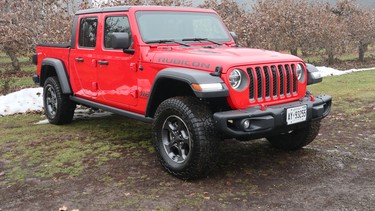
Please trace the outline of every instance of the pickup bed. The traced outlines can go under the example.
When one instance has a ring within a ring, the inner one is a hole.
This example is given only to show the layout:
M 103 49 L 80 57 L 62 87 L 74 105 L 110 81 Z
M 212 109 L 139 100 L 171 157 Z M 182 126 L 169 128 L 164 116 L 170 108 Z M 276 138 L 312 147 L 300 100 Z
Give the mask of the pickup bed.
M 237 45 L 235 34 L 229 32 L 215 11 L 205 9 L 168 7 L 151 7 L 134 6 L 130 7 L 116 7 L 82 10 L 75 14 L 73 23 L 70 44 L 38 45 L 34 59 L 38 69 L 34 81 L 44 88 L 44 102 L 45 114 L 51 124 L 65 124 L 71 122 L 77 104 L 98 108 L 146 122 L 152 123 L 153 143 L 162 166 L 171 174 L 183 179 L 193 179 L 207 175 L 214 168 L 219 156 L 218 151 L 219 141 L 225 138 L 235 138 L 241 140 L 247 140 L 266 137 L 274 147 L 289 150 L 299 149 L 314 140 L 318 133 L 321 119 L 329 114 L 331 107 L 331 97 L 326 95 L 314 96 L 307 90 L 307 85 L 317 83 L 322 80 L 315 67 L 294 56 L 260 49 L 241 48 Z

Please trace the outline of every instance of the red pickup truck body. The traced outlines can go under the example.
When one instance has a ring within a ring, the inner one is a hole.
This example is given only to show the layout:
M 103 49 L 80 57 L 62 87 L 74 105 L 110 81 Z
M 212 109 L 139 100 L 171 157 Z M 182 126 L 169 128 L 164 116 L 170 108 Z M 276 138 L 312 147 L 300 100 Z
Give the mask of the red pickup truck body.
M 213 127 L 225 137 L 245 138 L 250 139 L 275 135 L 307 127 L 328 115 L 332 99 L 327 95 L 315 97 L 306 90 L 307 84 L 321 81 L 313 66 L 307 65 L 298 57 L 271 51 L 238 47 L 235 41 L 215 12 L 207 9 L 168 7 L 115 7 L 80 11 L 75 15 L 70 44 L 37 45 L 37 75 L 34 79 L 42 86 L 50 85 L 45 90 L 45 106 L 48 114 L 52 107 L 52 115 L 47 115 L 52 123 L 60 124 L 70 122 L 72 117 L 60 122 L 54 114 L 59 114 L 61 105 L 56 103 L 55 90 L 59 89 L 66 102 L 100 108 L 148 122 L 154 122 L 157 117 L 158 109 L 163 102 L 177 97 L 192 98 L 208 104 Z M 185 158 L 178 161 L 174 160 L 176 156 L 184 157 L 178 149 L 164 145 L 165 152 L 173 155 L 168 158 L 177 162 L 168 164 L 165 157 L 161 158 L 163 166 L 173 174 L 182 178 L 191 178 L 201 173 L 188 173 L 172 165 L 187 162 Z M 109 40 L 124 39 L 116 34 L 118 29 L 108 29 L 126 19 L 126 34 L 131 41 L 130 47 L 126 49 L 110 47 Z M 171 39 L 168 31 L 174 32 L 174 36 L 193 34 L 191 38 Z M 282 148 L 298 148 L 310 143 L 306 140 L 303 144 L 278 146 Z M 179 117 L 176 121 L 190 128 L 183 118 Z M 160 16 L 162 22 L 155 24 L 152 19 Z M 206 30 L 206 22 L 212 22 L 212 29 Z M 203 33 L 215 37 L 193 37 Z M 170 14 L 172 18 L 166 19 L 164 14 Z M 46 81 L 54 77 L 57 82 Z M 61 113 L 65 116 L 71 112 Z M 189 144 L 189 151 L 193 150 Z M 191 26 L 195 24 L 202 27 Z

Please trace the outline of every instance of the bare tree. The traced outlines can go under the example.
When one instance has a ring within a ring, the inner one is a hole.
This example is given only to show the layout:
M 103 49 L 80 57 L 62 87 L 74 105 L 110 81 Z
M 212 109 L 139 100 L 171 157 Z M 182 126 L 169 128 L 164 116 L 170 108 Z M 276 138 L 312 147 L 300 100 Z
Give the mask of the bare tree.
M 338 0 L 336 8 L 332 8 L 332 12 L 336 14 L 346 26 L 347 32 L 350 40 L 358 49 L 358 55 L 359 61 L 363 62 L 364 60 L 365 53 L 368 49 L 368 45 L 375 41 L 375 25 L 374 14 L 372 10 L 361 8 L 355 0 Z
M 344 51 L 348 47 L 349 43 L 347 35 L 347 27 L 344 22 L 340 20 L 340 17 L 333 13 L 330 5 L 326 4 L 319 4 L 315 11 L 316 13 L 315 17 L 317 22 L 314 36 L 316 40 L 317 46 L 324 50 L 328 58 L 328 64 L 333 64 L 336 56 L 340 52 Z
M 251 34 L 258 38 L 254 38 L 254 42 L 257 47 L 262 47 L 267 49 L 280 50 L 284 50 L 289 49 L 293 55 L 297 55 L 299 48 L 306 52 L 319 52 L 323 49 L 328 58 L 328 63 L 332 64 L 337 53 L 342 51 L 348 45 L 347 30 L 346 24 L 341 20 L 339 16 L 332 11 L 332 7 L 328 4 L 312 2 L 305 0 L 284 0 L 276 2 L 272 0 L 258 0 L 256 3 L 250 16 L 251 28 Z
M 150 5 L 167 6 L 192 6 L 192 1 L 190 0 L 186 1 L 180 0 L 150 0 L 152 1 L 148 1 L 147 4 Z
M 97 0 L 97 2 L 100 2 L 96 5 L 99 7 L 105 7 L 118 6 L 135 5 L 144 5 L 145 3 L 145 1 L 143 0 L 109 0 L 105 2 L 101 1 L 102 0 Z
M 249 28 L 249 19 L 248 14 L 236 1 L 232 0 L 205 0 L 199 7 L 203 8 L 207 8 L 215 10 L 221 17 L 226 25 L 230 31 L 236 32 L 239 36 L 239 41 L 240 45 L 246 46 L 250 43 Z
M 20 55 L 28 55 L 34 51 L 36 44 L 47 42 L 68 42 L 71 29 L 71 16 L 68 12 L 68 0 L 13 0 L 11 1 L 7 0 L 5 1 L 0 1 L 0 8 L 3 8 L 0 17 L 0 48 L 11 58 L 14 71 L 20 71 L 20 65 L 17 57 Z M 88 1 L 82 1 L 84 6 Z
M 285 0 L 281 1 L 263 0 L 258 0 L 253 8 L 253 12 L 251 20 L 252 27 L 257 33 L 253 36 L 258 36 L 260 37 L 257 42 L 260 46 L 268 49 L 281 50 L 289 49 L 292 55 L 297 55 L 299 48 L 306 48 L 306 46 L 313 48 L 313 43 L 311 40 L 311 36 L 314 30 L 312 21 L 317 17 L 312 16 L 315 9 L 316 5 L 304 0 Z

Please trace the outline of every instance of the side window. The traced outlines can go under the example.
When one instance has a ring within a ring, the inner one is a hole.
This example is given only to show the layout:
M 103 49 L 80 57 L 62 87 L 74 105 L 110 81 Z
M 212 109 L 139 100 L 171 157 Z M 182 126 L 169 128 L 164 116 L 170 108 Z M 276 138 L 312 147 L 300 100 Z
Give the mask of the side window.
M 88 18 L 82 18 L 80 22 L 79 41 L 79 46 L 83 47 L 87 47 L 94 48 L 96 45 L 97 30 L 98 20 L 96 17 L 92 17 Z
M 125 16 L 111 16 L 113 17 L 108 17 L 105 19 L 104 38 L 104 47 L 109 49 L 112 48 L 111 37 L 110 39 L 110 34 L 114 32 L 127 32 L 131 39 L 131 32 L 129 22 L 127 17 Z

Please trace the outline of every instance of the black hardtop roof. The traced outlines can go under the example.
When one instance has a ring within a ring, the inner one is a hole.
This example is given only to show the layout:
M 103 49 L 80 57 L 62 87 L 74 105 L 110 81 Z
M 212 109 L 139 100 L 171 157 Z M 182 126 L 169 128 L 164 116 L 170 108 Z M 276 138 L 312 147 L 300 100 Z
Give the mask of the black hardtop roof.
M 211 11 L 208 9 L 198 8 L 186 7 L 166 6 L 158 6 L 151 5 L 147 6 L 120 6 L 110 7 L 96 8 L 81 10 L 80 9 L 77 13 L 76 11 L 76 15 L 85 14 L 103 13 L 108 12 L 125 12 L 129 11 L 130 8 L 135 8 L 162 9 L 167 9 L 184 10 L 189 11 L 187 10 L 202 11 Z
M 77 12 L 76 11 L 76 15 L 85 14 L 97 13 L 112 12 L 117 12 L 128 11 L 130 7 L 131 6 L 118 6 L 114 7 L 110 7 L 98 8 L 94 8 L 90 9 L 80 10 Z

